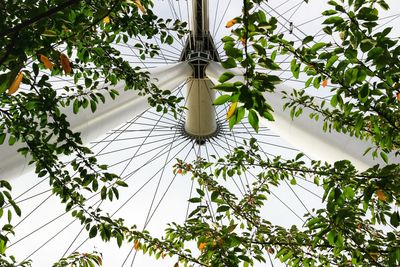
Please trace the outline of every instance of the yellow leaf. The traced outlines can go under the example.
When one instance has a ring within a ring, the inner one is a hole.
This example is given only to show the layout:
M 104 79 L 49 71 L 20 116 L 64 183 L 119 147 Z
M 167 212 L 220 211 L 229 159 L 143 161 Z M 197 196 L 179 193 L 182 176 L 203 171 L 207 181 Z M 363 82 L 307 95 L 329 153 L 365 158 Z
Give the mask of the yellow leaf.
M 49 37 L 56 37 L 57 35 L 57 33 L 55 31 L 51 30 L 45 30 L 42 34 L 42 36 Z
M 222 238 L 218 236 L 216 239 L 215 243 L 219 246 L 221 247 L 224 243 L 223 239 Z
M 142 13 L 146 13 L 146 10 L 144 6 L 142 5 L 141 0 L 135 0 L 135 4 Z
M 192 169 L 192 165 L 191 164 L 187 164 L 186 166 L 188 171 L 191 171 Z
M 55 65 L 48 59 L 50 58 L 48 58 L 42 54 L 40 54 L 39 57 L 40 61 L 44 64 L 45 68 L 51 70 L 53 69 L 53 65 Z
M 202 250 L 206 247 L 206 243 L 202 242 L 204 243 L 200 243 L 198 247 L 200 249 L 198 250 Z
M 97 260 L 98 260 L 100 266 L 104 265 L 102 264 L 103 262 L 102 261 L 102 257 L 101 256 L 97 256 Z
M 110 19 L 109 16 L 107 16 L 103 18 L 103 23 L 107 24 L 110 23 Z
M 322 83 L 322 86 L 325 88 L 328 84 L 328 80 L 325 79 Z
M 400 91 L 399 94 L 398 92 L 396 96 L 398 101 L 400 102 Z
M 135 240 L 134 243 L 134 248 L 135 250 L 139 250 L 140 246 L 140 244 L 139 240 Z
M 374 252 L 369 252 L 369 254 L 371 257 L 372 258 L 376 261 L 378 260 L 379 254 L 380 253 Z
M 339 36 L 342 41 L 344 41 L 346 36 L 346 34 L 343 30 L 342 32 L 340 32 Z
M 14 81 L 12 83 L 8 90 L 7 94 L 10 95 L 14 94 L 18 89 L 19 88 L 23 78 L 23 72 L 19 72 L 19 73 L 16 77 Z
M 228 110 L 226 117 L 227 121 L 228 120 L 232 117 L 235 112 L 237 108 L 237 102 L 233 102 L 235 103 L 232 103 Z
M 61 53 L 60 57 L 60 61 L 63 71 L 64 69 L 65 74 L 70 74 L 72 71 L 71 64 L 68 58 L 65 54 Z
M 231 19 L 233 20 L 228 21 L 226 25 L 226 28 L 230 28 L 231 27 L 237 23 L 237 20 L 235 19 Z
M 384 192 L 384 191 L 379 189 L 379 190 L 376 191 L 377 196 L 380 201 L 386 202 L 387 198 Z

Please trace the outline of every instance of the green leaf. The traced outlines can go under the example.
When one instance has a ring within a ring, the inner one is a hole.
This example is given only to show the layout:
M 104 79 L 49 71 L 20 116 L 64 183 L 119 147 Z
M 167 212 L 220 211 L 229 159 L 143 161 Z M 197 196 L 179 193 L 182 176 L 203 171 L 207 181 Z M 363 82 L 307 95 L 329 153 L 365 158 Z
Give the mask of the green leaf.
M 233 92 L 237 90 L 236 86 L 232 83 L 226 83 L 228 82 L 220 84 L 219 84 L 214 87 L 214 89 L 227 92 Z
M 106 199 L 107 195 L 107 187 L 103 186 L 101 190 L 101 199 L 104 200 Z
M 221 64 L 225 69 L 228 69 L 237 67 L 237 65 L 236 61 L 232 58 L 229 57 L 226 61 L 222 61 Z
M 218 213 L 225 212 L 229 210 L 230 209 L 229 206 L 223 205 L 225 206 L 222 206 L 218 207 L 217 212 Z
M 91 110 L 93 113 L 95 112 L 97 108 L 97 104 L 94 100 L 90 100 L 90 104 Z
M 173 43 L 173 37 L 170 35 L 169 34 L 165 40 L 166 43 L 170 45 Z
M 349 186 L 345 188 L 344 187 L 343 193 L 347 199 L 351 199 L 350 200 L 354 198 L 355 194 L 353 188 Z
M 21 215 L 21 209 L 19 207 L 14 201 L 10 200 L 9 201 L 9 202 L 12 206 L 16 214 L 20 217 Z
M 4 142 L 6 137 L 6 134 L 4 133 L 0 133 L 0 144 L 1 146 Z
M 97 226 L 95 225 L 91 227 L 89 234 L 89 238 L 94 238 L 97 234 Z
M 73 105 L 73 113 L 76 114 L 79 112 L 80 102 L 78 99 L 75 99 Z
M 311 77 L 306 81 L 305 86 L 306 88 L 310 86 L 312 81 L 313 81 L 313 77 Z
M 244 118 L 245 114 L 245 109 L 242 105 L 241 107 L 237 108 L 236 115 L 235 113 L 236 119 L 235 125 L 236 124 L 240 123 L 240 121 Z
M 214 100 L 214 105 L 221 105 L 227 102 L 231 99 L 231 96 L 229 95 L 222 95 L 220 96 Z
M 300 68 L 300 64 L 297 64 L 296 58 L 295 60 L 294 58 L 291 62 L 291 71 L 294 77 L 297 79 L 299 78 Z
M 261 59 L 260 60 L 259 62 L 260 66 L 261 66 L 268 69 L 273 70 L 279 70 L 281 69 L 279 65 L 275 63 L 272 59 L 265 57 Z
M 370 93 L 370 89 L 368 85 L 369 84 L 364 84 L 361 88 L 361 89 L 359 93 L 359 98 L 363 103 L 367 101 Z
M 323 22 L 323 24 L 334 24 L 336 25 L 343 22 L 345 20 L 342 17 L 338 16 L 334 16 L 330 17 Z
M 124 187 L 128 187 L 128 184 L 125 182 L 121 180 L 119 180 L 115 183 L 119 186 Z
M 322 42 L 320 42 L 315 44 L 310 48 L 310 50 L 313 54 L 314 53 L 326 46 L 329 44 Z
M 307 222 L 307 227 L 311 228 L 312 230 L 313 228 L 313 226 L 319 222 L 321 221 L 321 219 L 317 217 L 315 217 L 313 218 Z
M 202 201 L 201 198 L 192 198 L 188 200 L 190 203 L 200 203 Z
M 378 14 L 378 10 L 374 8 L 366 7 L 362 7 L 359 11 L 357 15 L 357 18 L 360 20 L 371 21 L 375 21 L 379 19 Z
M 380 47 L 376 47 L 372 49 L 368 52 L 368 56 L 367 61 L 374 59 L 375 59 L 379 56 L 384 52 L 384 49 Z
M 277 51 L 275 49 L 271 54 L 270 58 L 271 58 L 272 61 L 275 61 L 277 55 Z
M 320 88 L 321 84 L 321 77 L 315 77 L 313 81 L 313 85 L 316 89 Z
M 381 152 L 380 155 L 383 160 L 387 165 L 389 161 L 388 158 L 387 154 L 385 152 Z
M 5 252 L 7 248 L 5 241 L 2 239 L 0 239 L 0 254 L 2 254 L 2 256 Z
M 330 245 L 335 245 L 336 231 L 332 230 L 328 233 L 327 238 L 327 239 Z
M 85 84 L 86 88 L 89 88 L 92 84 L 92 79 L 88 78 L 85 78 Z
M 325 10 L 322 14 L 322 15 L 327 16 L 329 16 L 334 15 L 338 13 L 336 10 L 331 9 L 329 10 Z
M 307 36 L 303 39 L 302 43 L 303 45 L 313 41 L 314 39 L 314 37 L 312 36 Z
M 390 217 L 390 222 L 395 228 L 399 227 L 400 223 L 400 216 L 398 211 L 395 212 L 394 211 Z
M 259 119 L 257 113 L 253 110 L 249 110 L 248 119 L 248 120 L 250 124 L 257 133 L 259 129 Z
M 215 191 L 214 190 L 211 194 L 211 201 L 215 202 L 217 199 L 219 195 L 219 192 Z
M 337 61 L 339 57 L 336 55 L 332 55 L 334 56 L 330 57 L 326 64 L 325 68 L 328 69 Z
M 389 6 L 385 1 L 378 1 L 378 3 L 382 9 L 387 10 L 389 10 L 390 7 Z
M 235 76 L 233 73 L 230 72 L 226 72 L 224 73 L 220 76 L 218 81 L 221 83 L 223 83 L 231 79 Z
M 338 99 L 336 94 L 332 96 L 330 103 L 333 107 L 336 107 L 338 103 Z
M 8 142 L 9 145 L 11 146 L 15 144 L 17 140 L 17 138 L 15 136 L 11 135 L 10 136 Z
M 274 117 L 273 117 L 272 113 L 268 112 L 270 111 L 266 111 L 262 114 L 263 116 L 263 117 L 269 121 L 275 121 Z
M 196 190 L 200 196 L 205 196 L 205 195 L 204 191 L 198 188 Z

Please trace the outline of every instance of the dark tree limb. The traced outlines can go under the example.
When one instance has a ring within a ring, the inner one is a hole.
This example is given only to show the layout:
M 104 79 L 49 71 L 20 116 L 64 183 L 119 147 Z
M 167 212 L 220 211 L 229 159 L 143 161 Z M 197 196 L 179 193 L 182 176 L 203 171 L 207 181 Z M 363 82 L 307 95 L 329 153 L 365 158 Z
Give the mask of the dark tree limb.
M 55 7 L 50 9 L 47 11 L 21 23 L 12 28 L 10 28 L 0 33 L 0 38 L 3 38 L 13 33 L 17 33 L 22 29 L 35 23 L 41 20 L 52 16 L 58 12 L 76 4 L 80 2 L 82 0 L 70 0 L 68 1 Z

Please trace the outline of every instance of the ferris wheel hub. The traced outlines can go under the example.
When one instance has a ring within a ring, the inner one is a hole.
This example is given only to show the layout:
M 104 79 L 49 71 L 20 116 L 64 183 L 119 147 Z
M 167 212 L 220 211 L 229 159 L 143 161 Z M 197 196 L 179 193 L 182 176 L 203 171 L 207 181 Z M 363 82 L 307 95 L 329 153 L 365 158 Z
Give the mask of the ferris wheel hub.
M 199 144 L 203 143 L 202 138 L 206 138 L 215 134 L 218 129 L 214 105 L 215 93 L 212 89 L 214 85 L 205 75 L 205 70 L 210 61 L 220 61 L 219 55 L 209 30 L 208 4 L 208 0 L 194 0 L 192 5 L 193 19 L 191 25 L 191 31 L 181 54 L 180 60 L 189 63 L 193 69 L 193 73 L 187 84 L 186 106 L 187 110 L 186 115 L 186 120 L 184 126 L 184 131 L 187 136 L 193 137 L 197 140 L 199 140 Z
M 208 79 L 204 79 L 190 78 L 187 84 L 186 106 L 187 108 L 185 124 L 185 131 L 188 135 L 198 137 L 204 137 L 214 135 L 218 128 L 217 125 L 215 110 L 213 103 L 215 98 L 215 91 L 211 88 L 213 88 L 213 83 Z

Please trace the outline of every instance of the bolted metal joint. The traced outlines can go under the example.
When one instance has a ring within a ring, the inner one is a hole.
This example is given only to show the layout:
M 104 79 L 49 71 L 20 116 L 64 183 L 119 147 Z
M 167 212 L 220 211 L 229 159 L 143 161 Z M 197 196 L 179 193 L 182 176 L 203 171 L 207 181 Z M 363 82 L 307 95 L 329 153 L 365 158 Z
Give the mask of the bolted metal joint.
M 206 52 L 189 52 L 187 60 L 192 67 L 193 69 L 193 77 L 197 79 L 203 79 L 205 76 L 205 69 L 208 64 L 212 59 L 210 54 Z

